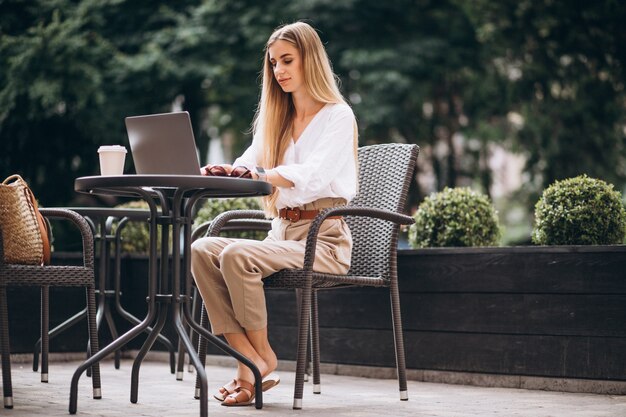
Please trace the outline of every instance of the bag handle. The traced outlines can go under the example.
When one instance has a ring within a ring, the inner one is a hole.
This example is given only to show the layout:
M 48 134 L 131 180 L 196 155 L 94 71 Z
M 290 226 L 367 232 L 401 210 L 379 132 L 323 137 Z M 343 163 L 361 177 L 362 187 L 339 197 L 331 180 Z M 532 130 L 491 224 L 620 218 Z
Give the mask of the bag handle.
M 25 182 L 22 177 L 18 174 L 14 174 L 6 178 L 1 184 L 8 185 L 13 181 L 11 180 L 23 181 L 25 184 Z

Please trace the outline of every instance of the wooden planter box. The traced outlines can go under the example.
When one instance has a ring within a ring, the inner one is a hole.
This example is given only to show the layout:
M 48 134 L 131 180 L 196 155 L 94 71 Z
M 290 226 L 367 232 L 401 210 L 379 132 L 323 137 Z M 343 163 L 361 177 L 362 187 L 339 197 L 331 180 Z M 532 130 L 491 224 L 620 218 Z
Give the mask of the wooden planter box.
M 582 246 L 434 249 L 403 251 L 399 257 L 403 313 L 408 347 L 409 367 L 413 368 L 570 378 L 582 378 L 626 381 L 626 246 Z
M 399 251 L 398 263 L 407 363 L 409 369 L 617 381 L 626 381 L 626 246 L 519 247 L 487 248 L 448 248 Z M 323 291 L 319 293 L 322 361 L 333 363 L 395 367 L 388 292 L 382 289 L 362 289 Z M 280 359 L 294 359 L 296 338 L 296 305 L 292 291 L 270 291 L 267 296 L 270 337 Z M 31 351 L 39 320 L 32 312 L 37 310 L 38 294 L 13 292 L 14 300 L 9 300 L 13 351 Z M 123 264 L 123 304 L 140 318 L 145 308 L 147 265 L 145 257 L 125 257 Z M 53 321 L 62 321 L 72 308 L 71 303 L 61 302 L 52 295 Z M 81 338 L 60 336 L 51 348 L 81 350 Z M 129 347 L 138 348 L 144 338 L 140 338 Z M 129 327 L 120 322 L 120 331 Z M 157 342 L 153 349 L 164 350 Z
M 626 246 L 558 247 L 451 248 L 400 251 L 398 260 L 402 310 L 408 368 L 429 370 L 569 378 L 579 378 L 626 381 Z M 377 289 L 360 289 L 320 292 L 320 308 L 322 361 L 363 365 L 394 367 L 395 363 L 387 292 Z M 271 295 L 267 296 L 270 309 L 270 332 L 283 356 L 293 358 L 294 328 L 289 322 L 295 307 L 288 294 Z

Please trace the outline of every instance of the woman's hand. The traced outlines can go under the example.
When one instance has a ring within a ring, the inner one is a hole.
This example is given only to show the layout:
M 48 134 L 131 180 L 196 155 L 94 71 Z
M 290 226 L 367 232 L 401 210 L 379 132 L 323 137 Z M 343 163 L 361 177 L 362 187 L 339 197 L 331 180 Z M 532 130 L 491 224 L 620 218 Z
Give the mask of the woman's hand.
M 211 174 L 210 173 L 209 171 L 215 167 L 217 167 L 217 171 L 222 170 L 229 176 L 233 168 L 232 165 L 228 164 L 214 164 L 216 165 L 207 164 L 207 165 L 201 168 L 201 175 L 207 176 Z

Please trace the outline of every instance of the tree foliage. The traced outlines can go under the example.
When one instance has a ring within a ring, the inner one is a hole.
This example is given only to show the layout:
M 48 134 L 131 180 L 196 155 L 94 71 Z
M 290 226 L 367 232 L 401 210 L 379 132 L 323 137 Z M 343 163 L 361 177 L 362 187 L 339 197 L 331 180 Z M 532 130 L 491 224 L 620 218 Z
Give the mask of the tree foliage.
M 626 178 L 626 162 L 624 155 L 626 116 L 626 98 L 624 87 L 626 72 L 626 33 L 622 27 L 626 14 L 624 3 L 608 0 L 586 2 L 511 0 L 495 2 L 482 0 L 464 3 L 475 24 L 480 42 L 491 50 L 490 60 L 483 65 L 492 65 L 507 81 L 503 90 L 509 97 L 508 110 L 518 112 L 523 117 L 524 123 L 515 136 L 518 148 L 528 155 L 527 170 L 542 188 L 556 180 L 584 173 L 622 184 Z
M 361 144 L 394 141 L 417 143 L 422 147 L 417 176 L 424 178 L 428 169 L 435 181 L 410 197 L 413 205 L 432 190 L 474 184 L 488 194 L 492 180 L 487 161 L 494 142 L 527 155 L 528 188 L 537 193 L 553 180 L 585 173 L 623 186 L 626 181 L 626 164 L 624 151 L 626 102 L 624 94 L 626 33 L 620 27 L 626 16 L 626 6 L 613 0 L 580 3 L 574 6 L 562 0 L 517 1 L 399 0 L 388 2 L 367 0 L 325 1 L 182 0 L 177 2 L 137 0 L 2 0 L 0 8 L 0 174 L 20 173 L 27 179 L 45 206 L 81 203 L 72 188 L 75 177 L 97 173 L 97 145 L 127 142 L 123 120 L 125 116 L 170 111 L 174 102 L 190 112 L 201 154 L 206 155 L 209 137 L 232 140 L 232 159 L 250 142 L 249 128 L 258 98 L 264 42 L 278 24 L 304 19 L 317 27 L 342 84 L 342 90 L 354 107 L 359 123 Z

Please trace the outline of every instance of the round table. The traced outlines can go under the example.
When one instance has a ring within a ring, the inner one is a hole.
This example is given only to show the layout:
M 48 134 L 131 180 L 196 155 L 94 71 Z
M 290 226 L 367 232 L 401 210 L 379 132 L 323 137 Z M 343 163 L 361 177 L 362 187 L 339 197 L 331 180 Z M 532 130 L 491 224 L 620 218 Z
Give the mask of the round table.
M 175 329 L 200 378 L 200 417 L 208 417 L 208 396 L 206 372 L 185 330 L 185 323 L 222 350 L 248 366 L 255 375 L 255 408 L 262 408 L 261 374 L 251 361 L 197 323 L 193 318 L 189 304 L 191 287 L 190 257 L 192 210 L 198 200 L 204 198 L 219 198 L 261 196 L 270 194 L 272 190 L 271 184 L 257 180 L 226 177 L 209 177 L 197 175 L 121 175 L 80 177 L 75 180 L 75 191 L 88 194 L 140 198 L 149 204 L 150 245 L 149 258 L 148 311 L 144 320 L 81 364 L 73 375 L 70 393 L 70 413 L 75 415 L 77 408 L 78 380 L 84 371 L 143 332 L 152 324 L 152 330 L 133 363 L 131 379 L 131 402 L 136 403 L 138 395 L 138 376 L 141 363 L 162 329 L 167 319 L 168 306 L 172 305 L 171 316 Z M 157 224 L 162 226 L 161 264 L 159 269 L 157 262 Z M 171 243 L 172 252 L 170 264 L 168 249 Z M 182 246 L 180 238 L 169 238 L 180 236 L 181 228 L 183 233 Z

